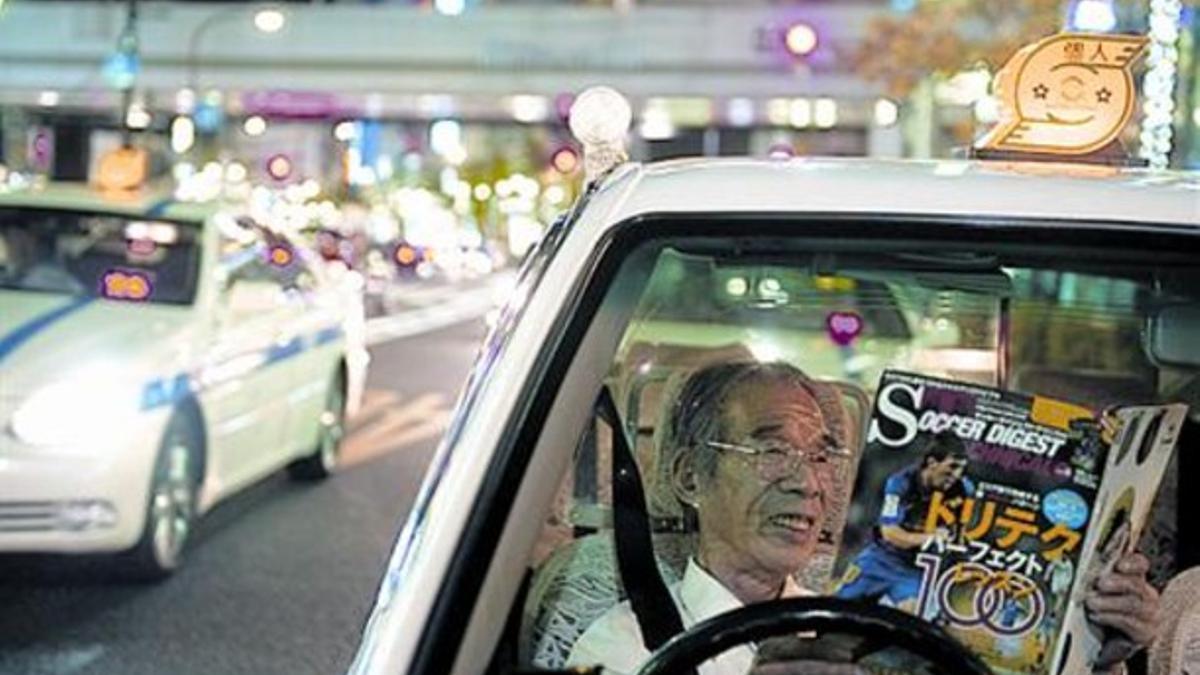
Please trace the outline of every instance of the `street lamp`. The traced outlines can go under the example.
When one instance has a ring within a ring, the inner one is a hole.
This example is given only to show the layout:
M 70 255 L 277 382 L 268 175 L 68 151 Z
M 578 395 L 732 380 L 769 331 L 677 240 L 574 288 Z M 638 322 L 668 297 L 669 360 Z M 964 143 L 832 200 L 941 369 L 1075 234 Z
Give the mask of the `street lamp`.
M 819 39 L 817 32 L 813 27 L 802 22 L 790 26 L 786 31 L 784 38 L 786 48 L 794 57 L 801 58 L 808 56 L 818 47 Z
M 254 16 L 254 24 L 257 29 L 264 33 L 275 33 L 282 29 L 286 22 L 286 17 L 281 10 L 273 8 L 267 8 L 258 11 Z
M 187 58 L 187 72 L 188 88 L 194 91 L 199 91 L 197 84 L 198 56 L 202 39 L 213 27 L 226 22 L 234 21 L 244 18 L 244 13 L 240 10 L 222 10 L 209 15 L 194 28 L 189 36 Z M 258 10 L 253 14 L 252 21 L 255 28 L 260 32 L 266 34 L 278 33 L 286 25 L 286 16 L 280 9 L 269 7 Z

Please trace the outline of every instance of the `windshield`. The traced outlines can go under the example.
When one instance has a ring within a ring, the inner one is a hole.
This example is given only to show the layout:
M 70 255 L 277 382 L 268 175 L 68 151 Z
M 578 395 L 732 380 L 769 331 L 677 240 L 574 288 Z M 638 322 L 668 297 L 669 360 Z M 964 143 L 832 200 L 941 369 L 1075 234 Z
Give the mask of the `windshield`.
M 1096 580 L 1117 560 L 1096 540 L 1141 508 L 1136 534 L 1117 555 L 1139 549 L 1151 558 L 1150 579 L 1162 585 L 1197 553 L 1179 538 L 1175 521 L 1178 468 L 1166 468 L 1184 418 L 1180 404 L 1196 407 L 1200 369 L 1160 361 L 1144 340 L 1161 307 L 1197 306 L 1198 271 L 1185 260 L 1120 258 L 1096 252 L 1068 257 L 1011 244 L 980 252 L 897 243 L 759 242 L 746 238 L 675 239 L 653 248 L 653 263 L 605 380 L 619 411 L 618 423 L 599 413 L 581 440 L 532 559 L 534 574 L 522 632 L 524 662 L 541 667 L 603 663 L 618 672 L 634 672 L 650 651 L 614 646 L 642 640 L 630 631 L 639 621 L 628 599 L 654 564 L 677 602 L 684 628 L 744 604 L 792 595 L 825 595 L 880 603 L 921 615 L 958 636 L 998 672 L 1040 672 L 1060 653 L 1071 652 L 1060 637 L 1081 617 L 1065 602 L 1076 580 Z M 617 512 L 632 505 L 611 477 L 621 455 L 617 435 L 626 436 L 644 489 L 654 560 L 633 571 L 616 556 L 622 541 L 635 538 Z M 732 649 L 714 660 L 719 672 L 746 672 L 756 654 Z M 1134 470 L 1130 452 L 1107 454 L 1113 428 L 1138 428 L 1119 438 L 1145 449 Z M 983 639 L 965 630 L 983 622 L 1008 638 Z M 1137 498 L 1112 494 L 1123 480 L 1139 483 Z M 924 672 L 913 662 L 883 660 L 908 672 Z M 1152 425 L 1174 426 L 1169 443 Z M 1194 324 L 1180 337 L 1200 345 Z M 943 580 L 940 586 L 925 584 L 923 573 Z
M 194 299 L 199 262 L 198 229 L 190 225 L 106 214 L 26 208 L 1 208 L 0 213 L 0 288 L 135 302 L 189 304 Z

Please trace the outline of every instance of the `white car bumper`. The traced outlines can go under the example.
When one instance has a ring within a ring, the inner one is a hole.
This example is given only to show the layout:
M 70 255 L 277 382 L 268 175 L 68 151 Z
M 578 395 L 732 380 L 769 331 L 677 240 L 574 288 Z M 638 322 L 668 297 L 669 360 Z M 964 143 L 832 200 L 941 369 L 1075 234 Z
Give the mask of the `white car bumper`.
M 0 553 L 97 553 L 127 550 L 137 542 L 144 526 L 151 476 L 166 419 L 165 413 L 139 417 L 137 428 L 142 432 L 127 439 L 118 447 L 101 443 L 95 448 L 39 448 L 25 445 L 6 430 L 0 432 Z

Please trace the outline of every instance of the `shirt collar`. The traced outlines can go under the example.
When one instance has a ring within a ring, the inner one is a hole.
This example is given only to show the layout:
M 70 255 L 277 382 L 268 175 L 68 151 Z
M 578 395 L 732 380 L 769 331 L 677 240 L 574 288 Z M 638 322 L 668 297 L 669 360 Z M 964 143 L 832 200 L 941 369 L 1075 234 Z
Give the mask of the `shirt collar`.
M 689 559 L 678 591 L 686 625 L 689 626 L 725 612 L 740 608 L 744 605 L 737 597 L 718 580 L 698 564 L 694 557 Z M 781 597 L 786 598 L 810 596 L 814 594 L 799 585 L 792 576 L 788 576 Z

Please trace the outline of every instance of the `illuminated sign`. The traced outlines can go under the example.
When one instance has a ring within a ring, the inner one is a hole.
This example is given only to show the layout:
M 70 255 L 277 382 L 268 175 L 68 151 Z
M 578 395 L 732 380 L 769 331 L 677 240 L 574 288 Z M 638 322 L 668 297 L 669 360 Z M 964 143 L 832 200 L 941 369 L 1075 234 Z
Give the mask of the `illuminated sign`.
M 1148 41 L 1144 36 L 1077 34 L 1058 34 L 1044 39 L 1017 52 L 995 77 L 995 91 L 1002 104 L 1000 123 L 981 139 L 976 148 L 983 150 L 1029 152 L 1068 156 L 1083 155 L 1102 150 L 1115 141 L 1132 116 L 1135 104 L 1135 88 L 1130 68 L 1145 51 Z
M 149 277 L 142 273 L 125 270 L 111 270 L 103 276 L 102 281 L 101 293 L 105 298 L 118 300 L 145 301 L 150 297 L 153 289 Z
M 271 247 L 268 253 L 269 262 L 277 267 L 286 267 L 292 263 L 294 259 L 294 254 L 289 247 L 282 245 L 276 245 Z
M 417 253 L 411 246 L 401 246 L 396 249 L 394 257 L 397 263 L 403 266 L 409 266 L 416 262 L 417 258 Z
M 127 147 L 114 150 L 105 154 L 100 160 L 97 173 L 96 184 L 99 189 L 109 191 L 127 191 L 134 190 L 140 187 L 146 179 L 148 171 L 148 155 L 144 149 Z
M 571 174 L 578 168 L 579 160 L 577 153 L 571 147 L 563 147 L 554 152 L 551 159 L 551 164 L 560 174 Z

